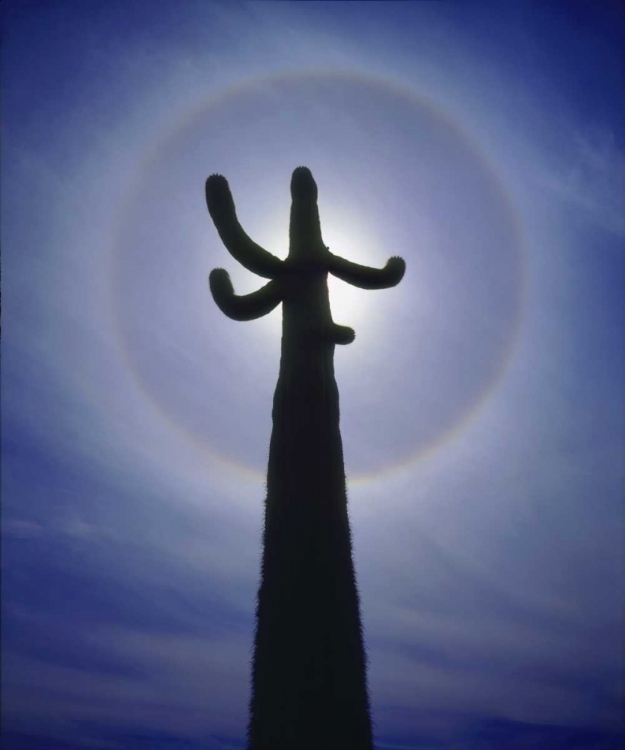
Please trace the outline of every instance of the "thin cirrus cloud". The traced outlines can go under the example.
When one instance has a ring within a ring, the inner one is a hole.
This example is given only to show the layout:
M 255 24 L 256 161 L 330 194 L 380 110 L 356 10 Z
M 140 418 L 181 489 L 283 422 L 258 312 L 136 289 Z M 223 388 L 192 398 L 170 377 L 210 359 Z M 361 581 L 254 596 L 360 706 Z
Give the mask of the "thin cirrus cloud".
M 279 317 L 239 325 L 219 315 L 205 281 L 213 266 L 227 267 L 239 292 L 254 290 L 257 280 L 237 268 L 219 242 L 204 207 L 203 180 L 214 171 L 228 176 L 243 224 L 254 238 L 283 258 L 287 248 L 290 171 L 300 163 L 310 164 L 319 184 L 322 227 L 333 252 L 378 266 L 394 253 L 405 257 L 409 267 L 402 285 L 387 292 L 360 292 L 346 303 L 340 322 L 356 326 L 356 343 L 336 353 L 356 564 L 370 664 L 369 676 L 379 749 L 433 747 L 617 747 L 622 679 L 622 420 L 622 154 L 611 11 L 502 9 L 494 13 L 437 4 L 246 4 L 162 2 L 157 14 L 143 5 L 12 7 L 6 22 L 3 146 L 3 704 L 6 744 L 72 748 L 176 747 L 242 748 L 246 721 L 255 593 L 259 575 L 263 482 L 279 353 Z M 569 61 L 583 52 L 585 78 Z M 585 13 L 584 33 L 570 30 Z M 397 364 L 380 367 L 382 351 Z

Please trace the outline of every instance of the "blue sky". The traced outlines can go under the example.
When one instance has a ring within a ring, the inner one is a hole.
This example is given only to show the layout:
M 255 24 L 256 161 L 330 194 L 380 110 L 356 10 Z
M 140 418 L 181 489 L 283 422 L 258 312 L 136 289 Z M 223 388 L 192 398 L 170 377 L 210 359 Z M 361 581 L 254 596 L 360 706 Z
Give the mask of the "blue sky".
M 357 330 L 355 343 L 335 353 L 354 549 L 369 662 L 377 750 L 533 748 L 615 749 L 623 739 L 625 360 L 625 130 L 624 14 L 621 3 L 363 3 L 117 2 L 7 2 L 3 4 L 2 95 L 2 698 L 4 743 L 9 748 L 204 748 L 212 750 L 243 748 L 272 395 L 279 364 L 280 311 L 245 325 L 224 318 L 210 297 L 206 278 L 213 267 L 227 267 L 240 294 L 263 283 L 236 265 L 221 245 L 204 205 L 204 179 L 216 171 L 228 177 L 243 226 L 256 241 L 281 257 L 287 255 L 290 171 L 304 163 L 317 178 L 323 236 L 333 253 L 377 267 L 398 253 L 408 264 L 400 287 L 372 293 L 331 283 L 334 319 Z

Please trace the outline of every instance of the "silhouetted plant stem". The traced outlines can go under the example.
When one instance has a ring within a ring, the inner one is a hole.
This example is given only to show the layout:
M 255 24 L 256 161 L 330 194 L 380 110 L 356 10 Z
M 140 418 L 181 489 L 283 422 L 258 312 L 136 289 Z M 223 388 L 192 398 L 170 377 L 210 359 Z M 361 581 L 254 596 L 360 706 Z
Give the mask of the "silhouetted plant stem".
M 335 345 L 353 342 L 354 330 L 332 322 L 327 283 L 328 272 L 364 290 L 396 286 L 406 269 L 403 259 L 394 256 L 381 271 L 353 263 L 332 254 L 322 241 L 317 204 L 317 186 L 308 168 L 298 167 L 293 173 L 289 256 L 283 262 L 254 243 L 241 228 L 227 181 L 220 174 L 209 177 L 206 188 L 208 208 L 222 241 L 234 258 L 251 271 L 272 280 L 254 294 L 236 296 L 226 270 L 216 268 L 210 275 L 210 289 L 220 310 L 235 320 L 250 320 L 266 314 L 283 302 L 283 326 L 280 371 L 273 402 L 273 423 L 268 466 L 261 582 L 258 594 L 248 744 L 250 750 L 373 750 L 369 699 L 366 680 L 366 662 L 352 552 L 342 446 L 339 424 L 339 399 L 333 363 Z

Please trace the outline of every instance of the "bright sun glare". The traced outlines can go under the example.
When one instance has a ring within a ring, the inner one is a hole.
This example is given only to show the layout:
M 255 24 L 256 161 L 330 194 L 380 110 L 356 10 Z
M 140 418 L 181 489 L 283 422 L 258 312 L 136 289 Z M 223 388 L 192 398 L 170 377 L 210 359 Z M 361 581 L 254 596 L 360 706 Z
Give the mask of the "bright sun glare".
M 343 212 L 324 209 L 322 221 L 322 235 L 325 243 L 333 253 L 359 264 L 381 267 L 386 263 L 387 258 L 381 259 L 381 252 L 375 252 L 375 242 L 364 233 L 351 218 Z M 330 274 L 327 278 L 333 319 L 336 323 L 354 328 L 357 332 L 368 319 L 372 311 L 365 292 L 334 277 Z M 286 257 L 285 238 L 285 231 L 282 225 L 283 220 L 272 220 L 264 229 L 262 236 L 267 239 L 266 247 L 275 248 L 285 248 L 279 257 Z M 274 336 L 281 331 L 281 315 L 272 314 L 261 319 L 260 323 L 264 331 Z

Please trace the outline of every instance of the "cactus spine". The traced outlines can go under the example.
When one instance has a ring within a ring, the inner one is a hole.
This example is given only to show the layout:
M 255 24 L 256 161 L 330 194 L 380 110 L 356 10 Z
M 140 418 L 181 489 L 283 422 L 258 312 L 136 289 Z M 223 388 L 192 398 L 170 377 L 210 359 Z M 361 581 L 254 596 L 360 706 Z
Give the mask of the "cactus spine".
M 366 661 L 352 553 L 341 437 L 339 429 L 339 400 L 333 362 L 335 345 L 352 343 L 355 331 L 332 321 L 327 284 L 328 273 L 362 289 L 389 288 L 399 283 L 405 271 L 405 261 L 395 256 L 380 270 L 359 265 L 332 254 L 322 241 L 317 201 L 317 186 L 309 169 L 300 166 L 293 171 L 291 186 L 290 246 L 288 256 L 283 262 L 253 242 L 240 226 L 227 180 L 214 174 L 206 182 L 207 207 L 224 246 L 246 269 L 271 280 L 256 292 L 237 297 L 225 269 L 213 269 L 209 279 L 212 295 L 221 312 L 236 320 L 251 320 L 264 315 L 283 303 L 283 326 L 280 371 L 273 402 L 273 422 L 267 478 L 261 583 L 258 591 L 248 742 L 249 750 L 373 750 L 371 718 L 366 679 Z

